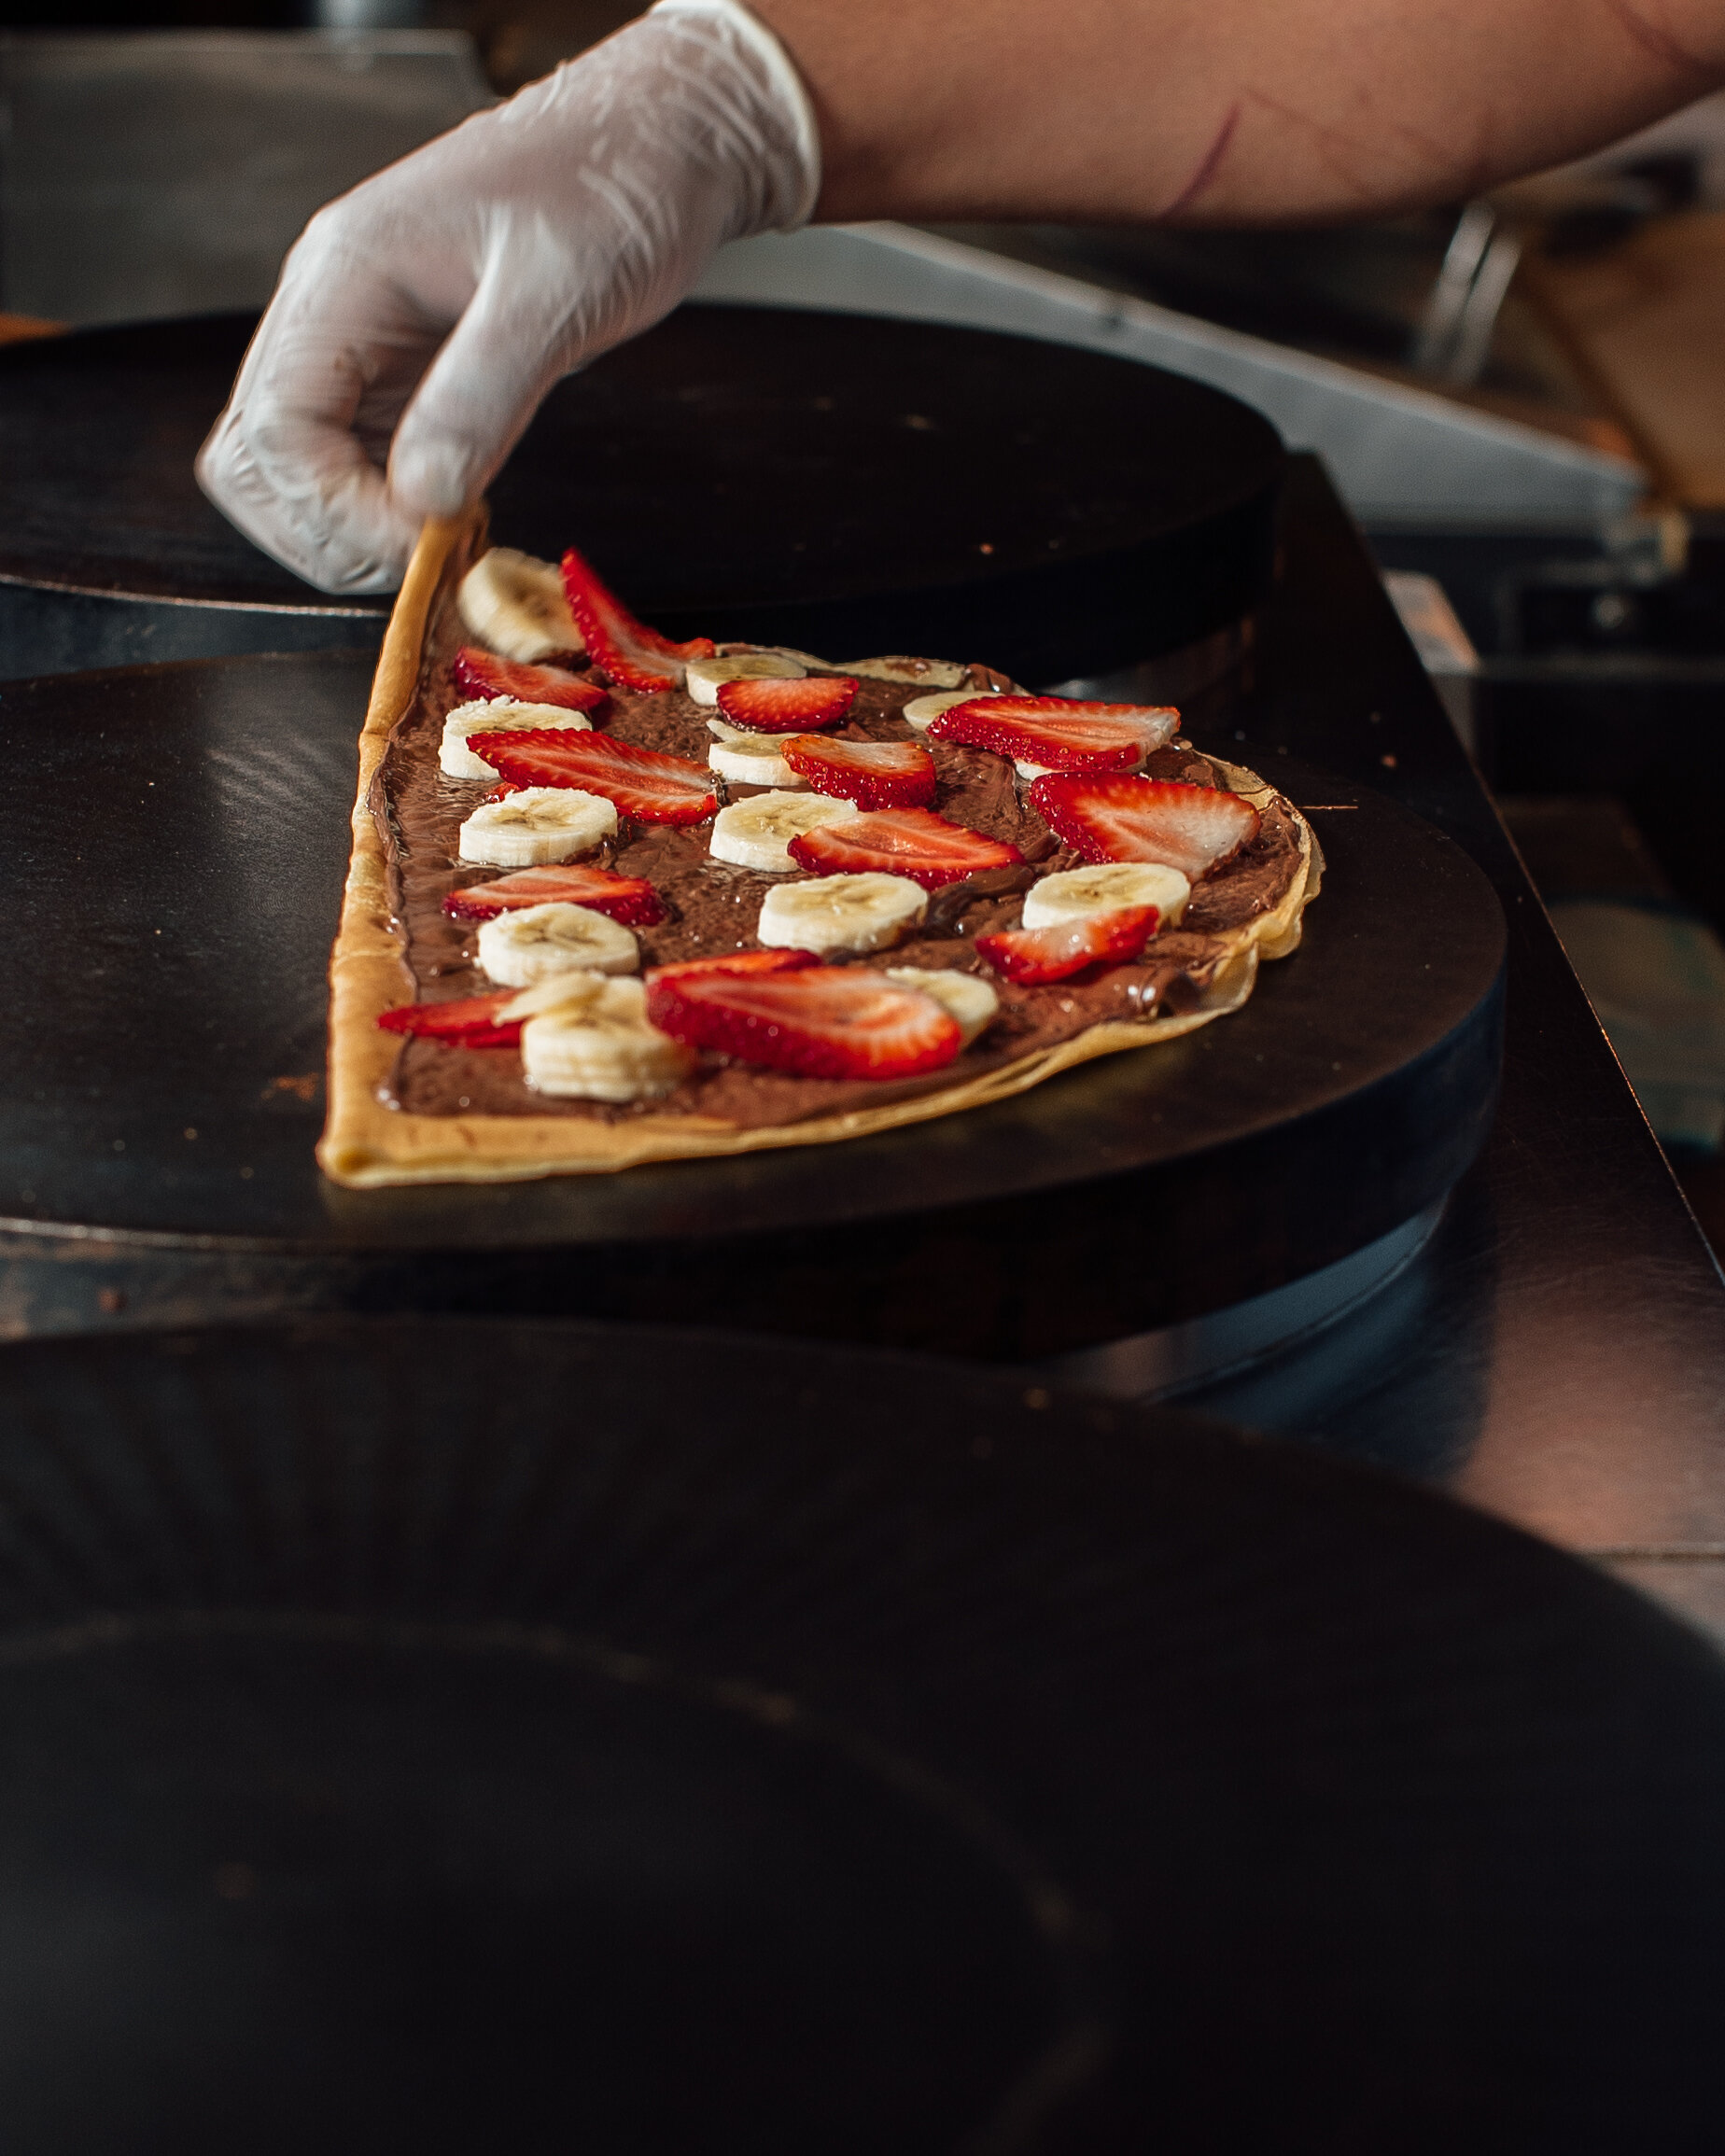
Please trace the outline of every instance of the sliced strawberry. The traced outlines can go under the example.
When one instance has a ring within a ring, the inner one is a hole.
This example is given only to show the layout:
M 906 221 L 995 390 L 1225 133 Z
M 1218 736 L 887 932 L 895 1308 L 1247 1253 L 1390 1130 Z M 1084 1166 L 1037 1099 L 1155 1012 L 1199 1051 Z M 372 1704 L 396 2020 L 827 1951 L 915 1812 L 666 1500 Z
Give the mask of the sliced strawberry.
M 1093 916 L 1037 930 L 996 932 L 975 938 L 975 948 L 993 970 L 1017 984 L 1036 985 L 1060 981 L 1099 961 L 1121 962 L 1137 956 L 1159 924 L 1159 912 L 1156 906 L 1143 906 Z
M 864 810 L 925 806 L 935 797 L 936 777 L 933 756 L 920 742 L 853 741 L 812 734 L 789 737 L 779 742 L 779 753 L 816 792 L 852 801 Z
M 668 964 L 650 970 L 647 980 L 680 980 L 715 974 L 737 975 L 775 973 L 820 964 L 818 955 L 801 950 L 776 947 L 742 949 L 732 953 Z
M 820 826 L 790 842 L 789 852 L 801 868 L 820 874 L 862 871 L 879 871 L 907 876 L 931 890 L 988 870 L 1019 864 L 1023 857 L 1015 845 L 990 839 L 922 808 L 884 810 Z
M 496 802 L 503 800 L 525 790 L 521 784 L 508 780 L 499 780 L 482 797 L 484 802 Z
M 838 968 L 816 966 L 772 974 L 708 972 L 680 978 L 653 977 L 648 984 L 648 1016 L 654 1026 L 684 1043 L 798 1075 L 844 1079 L 887 1079 L 918 1075 L 947 1065 L 961 1050 L 963 1035 L 950 1014 L 930 995 L 889 981 L 881 973 L 863 967 Z
M 452 671 L 456 685 L 468 699 L 485 700 L 505 697 L 587 713 L 596 712 L 610 701 L 604 689 L 557 666 L 512 662 L 478 649 L 464 647 L 456 652 Z
M 592 660 L 612 679 L 641 693 L 671 690 L 682 684 L 682 662 L 716 653 L 712 640 L 702 637 L 679 645 L 636 620 L 602 582 L 583 557 L 572 548 L 564 555 L 561 567 L 566 595 Z
M 860 683 L 850 677 L 809 677 L 799 679 L 740 679 L 720 684 L 717 693 L 719 709 L 736 725 L 761 734 L 799 733 L 824 727 L 844 717 L 854 702 Z
M 596 868 L 564 864 L 518 870 L 486 884 L 452 892 L 443 903 L 444 913 L 460 919 L 487 919 L 509 910 L 554 902 L 583 905 L 631 927 L 653 926 L 665 918 L 665 909 L 652 883 L 645 878 L 624 877 Z
M 1041 777 L 1030 788 L 1030 802 L 1057 835 L 1091 861 L 1152 861 L 1178 869 L 1194 882 L 1233 858 L 1258 833 L 1258 812 L 1236 793 L 1192 784 L 1123 776 L 1088 777 L 1061 774 Z
M 1061 772 L 1128 770 L 1137 765 L 1149 749 L 1162 746 L 1179 727 L 1179 713 L 1173 709 L 1024 696 L 984 697 L 947 708 L 927 729 L 933 738 L 978 747 Z
M 448 1045 L 474 1048 L 514 1045 L 519 1042 L 520 1022 L 498 1026 L 495 1015 L 517 992 L 513 991 L 431 1003 L 400 1006 L 383 1013 L 376 1023 L 385 1029 L 414 1037 L 433 1039 Z
M 644 822 L 680 825 L 698 823 L 717 813 L 709 771 L 700 764 L 635 746 L 597 733 L 568 728 L 515 732 L 476 733 L 469 736 L 469 748 L 515 785 L 562 787 L 588 791 L 610 800 L 619 812 Z

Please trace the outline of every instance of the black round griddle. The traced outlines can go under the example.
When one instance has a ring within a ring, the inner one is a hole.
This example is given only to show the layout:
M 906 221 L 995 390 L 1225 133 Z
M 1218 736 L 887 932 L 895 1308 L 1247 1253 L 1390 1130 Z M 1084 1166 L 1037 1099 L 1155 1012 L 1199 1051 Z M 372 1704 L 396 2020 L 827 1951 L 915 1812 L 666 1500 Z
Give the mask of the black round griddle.
M 991 332 L 802 311 L 691 305 L 556 388 L 492 489 L 495 538 L 553 559 L 578 542 L 639 613 L 672 633 L 790 643 L 843 658 L 887 651 L 980 653 L 1029 681 L 1047 682 L 1157 655 L 1239 622 L 1268 581 L 1282 448 L 1269 422 L 1222 392 L 1125 360 Z M 0 621 L 13 624 L 11 673 L 141 657 L 217 652 L 373 637 L 386 601 L 331 602 L 251 547 L 202 498 L 190 472 L 196 450 L 225 399 L 255 318 L 224 315 L 40 340 L 0 352 Z
M 1696 1636 L 1573 1560 L 1410 1486 L 1179 1416 L 1085 1404 L 951 1365 L 732 1337 L 437 1320 L 28 1346 L 0 1354 L 0 2093 L 11 2143 L 38 2156 L 604 2149 L 614 2155 L 1142 2150 L 1518 2155 L 1707 2147 L 1717 2111 L 1717 1936 L 1725 1880 L 1725 1670 Z
M 13 1031 L 0 1102 L 0 1226 L 48 1265 L 22 1322 L 53 1324 L 68 1293 L 120 1295 L 140 1318 L 299 1306 L 455 1307 L 722 1323 L 1009 1356 L 1059 1351 L 1209 1311 L 1314 1271 L 1399 1226 L 1445 1193 L 1480 1145 L 1494 1106 L 1499 1058 L 1504 923 L 1494 893 L 1460 848 L 1382 799 L 1277 758 L 1274 777 L 1313 813 L 1331 867 L 1297 955 L 1266 968 L 1246 1009 L 1164 1048 L 1105 1058 L 997 1106 L 858 1141 L 522 1184 L 349 1192 L 323 1181 L 312 1157 L 322 1117 L 327 962 L 345 871 L 357 730 L 369 676 L 361 658 L 235 660 L 43 681 L 7 690 L 0 705 L 0 750 L 15 777 L 0 812 L 0 889 L 12 928 L 0 980 Z

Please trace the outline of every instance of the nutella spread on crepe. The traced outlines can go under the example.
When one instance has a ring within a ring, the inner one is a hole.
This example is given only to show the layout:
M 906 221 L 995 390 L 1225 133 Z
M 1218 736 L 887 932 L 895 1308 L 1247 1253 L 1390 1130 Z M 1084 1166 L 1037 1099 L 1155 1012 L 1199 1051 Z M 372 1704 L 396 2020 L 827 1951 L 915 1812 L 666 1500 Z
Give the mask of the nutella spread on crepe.
M 983 664 L 898 657 L 835 665 L 809 654 L 670 645 L 630 617 L 574 554 L 565 567 L 586 649 L 555 654 L 561 724 L 536 731 L 532 668 L 513 667 L 489 733 L 471 701 L 485 668 L 461 585 L 485 570 L 482 524 L 428 528 L 397 607 L 363 742 L 354 863 L 332 969 L 331 1113 L 319 1157 L 334 1179 L 361 1186 L 410 1181 L 498 1180 L 838 1139 L 1000 1099 L 1092 1056 L 1165 1040 L 1241 1005 L 1263 959 L 1292 952 L 1322 868 L 1312 833 L 1294 807 L 1255 777 L 1186 746 L 1174 713 L 1031 697 Z M 588 1022 L 547 1001 L 544 945 L 585 918 L 538 899 L 561 892 L 616 917 L 596 945 L 633 936 L 644 986 L 608 990 L 605 1010 L 676 1036 L 629 1099 L 537 1083 L 509 997 L 528 977 L 527 1025 Z M 531 803 L 590 798 L 602 836 L 567 858 L 536 832 Z M 498 777 L 450 777 L 440 763 L 446 718 L 460 707 L 462 739 Z M 519 791 L 523 814 L 500 853 L 473 834 Z M 712 959 L 744 963 L 714 988 Z M 783 949 L 805 919 L 812 949 Z

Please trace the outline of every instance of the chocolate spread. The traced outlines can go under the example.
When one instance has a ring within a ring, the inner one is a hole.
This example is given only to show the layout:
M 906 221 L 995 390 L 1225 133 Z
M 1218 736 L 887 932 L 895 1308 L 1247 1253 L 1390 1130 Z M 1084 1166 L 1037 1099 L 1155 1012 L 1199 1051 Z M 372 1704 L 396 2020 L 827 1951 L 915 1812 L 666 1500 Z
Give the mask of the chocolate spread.
M 1297 825 L 1279 800 L 1265 809 L 1258 836 L 1236 860 L 1196 886 L 1183 923 L 1152 939 L 1138 960 L 1036 988 L 995 981 L 1002 1005 L 993 1025 L 950 1067 L 921 1079 L 880 1082 L 802 1078 L 711 1057 L 670 1096 L 620 1107 L 542 1096 L 526 1085 L 516 1049 L 464 1050 L 410 1038 L 398 1057 L 387 1099 L 414 1113 L 564 1114 L 609 1121 L 682 1113 L 721 1119 L 738 1127 L 782 1124 L 929 1093 L 1056 1044 L 1097 1023 L 1190 1009 L 1227 949 L 1220 938 L 1280 903 L 1298 866 Z M 429 641 L 418 695 L 387 747 L 370 795 L 387 857 L 391 907 L 404 936 L 404 994 L 424 1001 L 474 996 L 496 987 L 475 965 L 475 923 L 453 920 L 442 909 L 446 895 L 501 873 L 457 863 L 458 827 L 486 795 L 491 782 L 448 779 L 437 768 L 443 718 L 461 698 L 449 675 L 460 631 L 450 608 Z M 854 963 L 987 972 L 970 939 L 1018 925 L 1023 890 L 1040 875 L 1081 864 L 1029 807 L 1010 760 L 983 750 L 930 741 L 940 786 L 934 808 L 948 819 L 1018 846 L 1029 866 L 990 871 L 933 893 L 925 922 L 905 941 Z M 642 825 L 624 819 L 614 841 L 585 860 L 654 883 L 667 918 L 638 933 L 643 967 L 751 947 L 761 902 L 779 878 L 711 861 L 708 829 Z M 705 711 L 680 691 L 642 695 L 615 686 L 601 728 L 627 741 L 705 763 L 712 739 Z M 864 679 L 839 735 L 883 740 L 916 738 L 901 711 L 922 687 Z M 1216 775 L 1202 756 L 1177 741 L 1149 757 L 1145 769 L 1154 776 L 1214 786 Z M 1003 677 L 975 665 L 969 685 L 1011 687 Z M 762 791 L 714 781 L 721 802 Z

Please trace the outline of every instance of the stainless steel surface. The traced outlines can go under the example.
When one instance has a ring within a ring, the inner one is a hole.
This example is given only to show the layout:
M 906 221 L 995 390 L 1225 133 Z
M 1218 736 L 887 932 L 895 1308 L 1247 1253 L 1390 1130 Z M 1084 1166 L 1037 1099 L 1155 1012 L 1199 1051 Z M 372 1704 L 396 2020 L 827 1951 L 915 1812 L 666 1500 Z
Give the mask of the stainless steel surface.
M 1288 348 L 1066 276 L 904 226 L 877 222 L 740 242 L 722 250 L 697 289 L 696 297 L 828 308 L 989 327 L 1112 352 L 1196 376 L 1254 403 L 1276 423 L 1290 446 L 1321 452 L 1354 514 L 1370 520 L 1444 521 L 1523 526 L 1603 523 L 1629 512 L 1644 489 L 1639 468 L 1621 458 Z
M 283 256 L 316 207 L 491 101 L 466 33 L 415 29 L 335 29 L 303 32 L 167 31 L 0 34 L 0 308 L 83 325 L 263 304 Z M 347 21 L 381 21 L 380 15 L 349 10 Z

